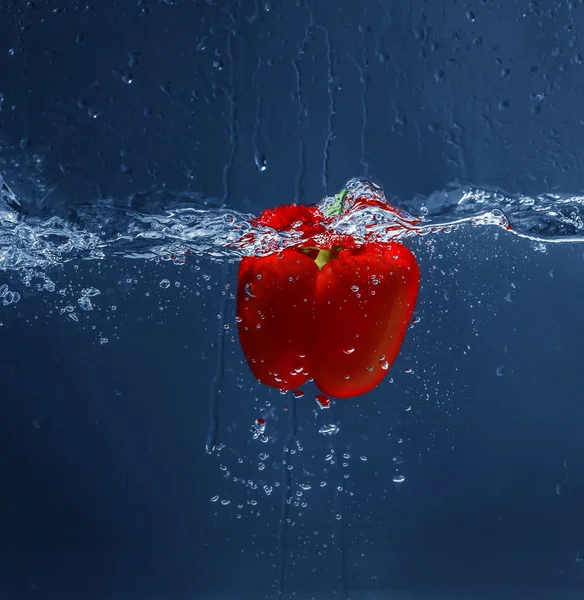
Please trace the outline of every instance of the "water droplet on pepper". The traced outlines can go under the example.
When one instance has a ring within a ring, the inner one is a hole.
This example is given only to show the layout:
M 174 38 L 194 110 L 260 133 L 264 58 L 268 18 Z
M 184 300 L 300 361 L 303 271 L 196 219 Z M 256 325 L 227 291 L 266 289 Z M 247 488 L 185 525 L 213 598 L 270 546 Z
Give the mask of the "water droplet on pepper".
M 330 399 L 327 396 L 323 395 L 317 395 L 316 394 L 315 399 L 320 409 L 327 409 L 330 407 L 331 403 Z

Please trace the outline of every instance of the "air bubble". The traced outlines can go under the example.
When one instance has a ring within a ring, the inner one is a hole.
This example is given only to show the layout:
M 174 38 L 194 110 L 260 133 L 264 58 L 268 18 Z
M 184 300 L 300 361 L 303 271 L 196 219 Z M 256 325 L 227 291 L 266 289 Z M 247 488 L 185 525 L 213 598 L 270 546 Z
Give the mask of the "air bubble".
M 257 418 L 252 426 L 251 430 L 253 435 L 254 440 L 259 438 L 263 440 L 262 436 L 267 437 L 265 434 L 266 424 L 266 420 L 262 418 Z
M 93 306 L 91 301 L 89 297 L 83 296 L 82 297 L 78 299 L 78 303 L 81 308 L 86 311 L 90 311 L 93 310 Z
M 83 288 L 81 291 L 82 296 L 92 297 L 101 294 L 100 290 L 96 288 L 92 287 L 88 288 Z

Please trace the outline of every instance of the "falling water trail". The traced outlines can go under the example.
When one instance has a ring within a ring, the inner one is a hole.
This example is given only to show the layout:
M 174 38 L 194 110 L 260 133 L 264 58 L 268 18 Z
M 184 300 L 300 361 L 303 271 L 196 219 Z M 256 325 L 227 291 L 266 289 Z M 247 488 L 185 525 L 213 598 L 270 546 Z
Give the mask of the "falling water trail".
M 260 138 L 261 124 L 262 97 L 261 88 L 258 82 L 258 80 L 263 64 L 260 54 L 258 57 L 258 62 L 252 78 L 252 85 L 256 98 L 256 105 L 254 127 L 252 138 L 252 143 L 254 151 L 254 161 L 258 170 L 261 172 L 265 171 L 267 167 L 267 163 L 265 155 L 260 149 L 259 138 Z
M 303 130 L 303 126 L 307 112 L 303 97 L 302 88 L 303 83 L 302 78 L 302 73 L 300 65 L 300 61 L 305 51 L 314 23 L 314 19 L 312 11 L 306 3 L 305 6 L 309 16 L 309 20 L 306 26 L 303 38 L 301 42 L 296 55 L 292 62 L 296 77 L 296 95 L 298 102 L 299 147 L 298 148 L 298 163 L 295 186 L 296 186 L 295 196 L 297 202 L 304 202 L 304 181 L 306 169 L 305 150 L 305 142 Z
M 284 443 L 282 464 L 283 470 L 283 482 L 281 513 L 279 527 L 280 572 L 279 575 L 279 597 L 283 599 L 285 591 L 285 585 L 286 569 L 288 553 L 287 543 L 288 539 L 288 519 L 291 495 L 292 479 L 291 471 L 288 467 L 292 456 L 290 451 L 295 441 L 297 433 L 297 414 L 296 399 L 292 396 L 289 405 L 289 429 L 288 434 Z
M 334 62 L 333 49 L 330 32 L 322 25 L 325 37 L 327 52 L 327 88 L 329 104 L 328 108 L 327 127 L 327 133 L 324 146 L 321 179 L 324 194 L 329 193 L 328 186 L 328 176 L 330 152 L 331 145 L 334 137 L 334 116 L 336 111 L 335 102 L 334 79 L 335 75 L 333 69 Z
M 229 274 L 230 267 L 228 263 L 224 263 L 222 271 L 222 277 L 220 310 L 220 314 L 216 347 L 216 367 L 210 390 L 210 400 L 208 434 L 206 444 L 206 451 L 209 455 L 215 450 L 217 442 L 218 431 L 219 399 L 224 372 L 224 351 L 225 331 L 224 327 L 226 318 L 227 302 L 227 293 L 225 293 Z
M 329 450 L 333 457 L 336 472 L 338 476 L 338 482 L 335 491 L 333 506 L 333 511 L 335 515 L 340 515 L 341 517 L 338 523 L 339 529 L 339 538 L 337 544 L 339 554 L 340 566 L 340 579 L 341 591 L 343 600 L 348 600 L 346 581 L 346 565 L 345 542 L 345 530 L 343 509 L 340 486 L 344 490 L 344 483 L 342 461 L 342 455 L 340 451 L 335 451 L 332 436 L 329 440 Z M 333 402 L 331 416 L 333 417 L 332 422 L 338 423 L 336 411 L 336 407 Z
M 229 30 L 227 38 L 226 51 L 229 61 L 230 66 L 229 81 L 227 100 L 229 108 L 229 119 L 228 134 L 229 150 L 228 159 L 223 168 L 223 190 L 224 188 L 223 203 L 226 204 L 229 202 L 231 193 L 231 175 L 237 150 L 238 143 L 237 118 L 235 84 L 235 56 L 232 50 L 232 40 L 235 36 L 234 30 Z
M 368 61 L 366 51 L 366 46 L 363 39 L 362 64 L 360 64 L 354 59 L 355 64 L 358 70 L 361 87 L 360 101 L 362 110 L 362 119 L 360 135 L 360 150 L 361 152 L 360 163 L 363 169 L 363 173 L 366 178 L 369 177 L 370 167 L 367 157 L 366 146 L 366 138 L 368 119 L 368 108 L 367 104 L 368 90 L 368 75 L 366 72 Z

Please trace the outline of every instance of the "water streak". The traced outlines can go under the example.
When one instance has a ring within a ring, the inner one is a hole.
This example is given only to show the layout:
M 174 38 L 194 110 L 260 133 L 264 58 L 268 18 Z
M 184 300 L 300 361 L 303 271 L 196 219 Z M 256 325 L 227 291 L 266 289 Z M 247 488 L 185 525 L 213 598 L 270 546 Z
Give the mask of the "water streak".
M 290 467 L 292 467 L 291 450 L 295 442 L 297 434 L 297 414 L 296 399 L 292 396 L 289 406 L 289 429 L 288 434 L 284 443 L 282 463 L 283 477 L 281 511 L 279 529 L 279 547 L 280 559 L 279 582 L 279 598 L 284 597 L 286 586 L 286 569 L 288 562 L 289 551 L 288 544 L 288 529 L 290 509 L 290 505 L 292 501 L 292 475 Z
M 229 272 L 229 267 L 226 263 L 223 268 L 221 291 L 222 291 L 218 324 L 218 329 L 216 341 L 216 356 L 215 371 L 210 390 L 208 434 L 205 447 L 207 453 L 210 454 L 215 451 L 217 444 L 219 421 L 219 408 L 221 388 L 225 371 L 225 358 L 224 354 L 225 336 L 225 328 L 227 305 L 227 298 L 226 289 Z

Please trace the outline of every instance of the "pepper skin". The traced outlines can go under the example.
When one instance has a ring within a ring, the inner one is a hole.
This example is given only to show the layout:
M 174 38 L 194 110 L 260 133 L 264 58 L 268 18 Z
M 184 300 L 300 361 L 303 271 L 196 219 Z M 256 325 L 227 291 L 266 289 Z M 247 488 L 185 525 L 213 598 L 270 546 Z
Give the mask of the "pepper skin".
M 414 255 L 402 244 L 395 242 L 377 242 L 328 248 L 291 248 L 263 257 L 244 257 L 240 264 L 237 295 L 237 319 L 241 346 L 254 376 L 264 384 L 284 390 L 299 387 L 311 377 L 323 393 L 340 399 L 364 394 L 376 387 L 388 373 L 399 351 L 414 310 L 420 282 L 420 272 Z

